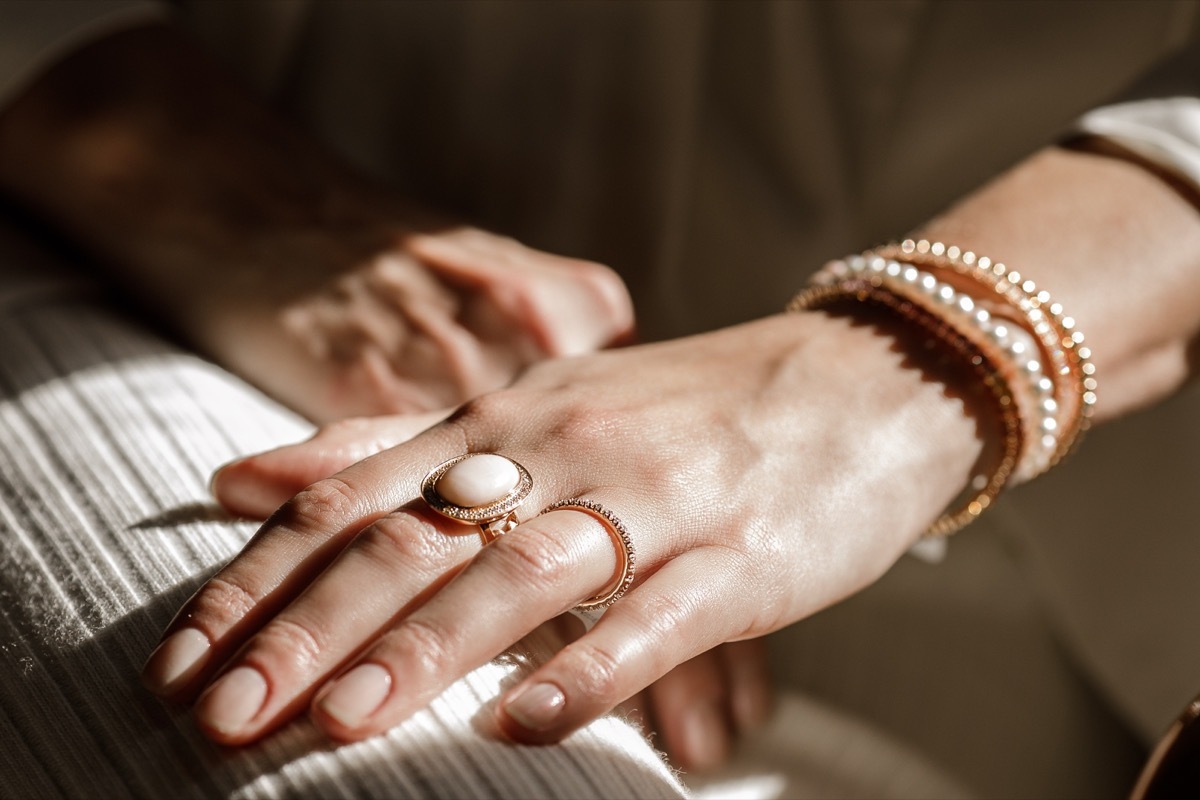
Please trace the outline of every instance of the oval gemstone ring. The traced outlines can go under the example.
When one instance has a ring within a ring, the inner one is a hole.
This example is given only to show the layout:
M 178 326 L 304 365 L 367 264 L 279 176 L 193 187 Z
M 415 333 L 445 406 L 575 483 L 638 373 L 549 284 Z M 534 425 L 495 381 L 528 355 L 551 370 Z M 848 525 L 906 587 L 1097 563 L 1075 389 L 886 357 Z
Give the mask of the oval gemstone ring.
M 452 458 L 433 469 L 422 481 L 422 497 L 431 508 L 443 516 L 461 523 L 478 525 L 484 546 L 518 525 L 516 510 L 532 490 L 533 482 L 527 470 L 516 461 L 495 453 L 469 453 Z

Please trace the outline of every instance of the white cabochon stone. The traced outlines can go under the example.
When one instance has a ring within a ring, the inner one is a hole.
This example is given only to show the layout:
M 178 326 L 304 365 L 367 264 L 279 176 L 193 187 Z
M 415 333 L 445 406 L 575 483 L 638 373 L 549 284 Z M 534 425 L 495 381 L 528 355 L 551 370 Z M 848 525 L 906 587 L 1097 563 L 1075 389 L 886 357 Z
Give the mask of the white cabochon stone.
M 495 454 L 481 453 L 467 458 L 451 467 L 436 483 L 435 489 L 442 498 L 458 506 L 471 508 L 486 505 L 503 497 L 518 484 L 520 477 L 516 467 L 509 459 Z

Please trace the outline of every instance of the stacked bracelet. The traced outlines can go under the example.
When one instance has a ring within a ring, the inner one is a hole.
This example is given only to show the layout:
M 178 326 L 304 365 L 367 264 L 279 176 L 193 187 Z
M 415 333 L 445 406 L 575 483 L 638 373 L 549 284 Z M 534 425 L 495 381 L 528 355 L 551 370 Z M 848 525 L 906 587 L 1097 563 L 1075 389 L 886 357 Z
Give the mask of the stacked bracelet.
M 995 317 L 966 294 L 941 281 L 933 274 L 879 255 L 857 256 L 831 262 L 814 277 L 814 284 L 829 285 L 848 276 L 865 277 L 873 283 L 906 299 L 938 317 L 944 319 L 970 341 L 993 363 L 1006 372 L 1005 377 L 1012 391 L 1023 422 L 1024 446 L 1014 478 L 1022 482 L 1045 470 L 1056 452 L 1057 441 L 1052 435 L 1060 426 L 1060 405 L 1054 394 L 1054 384 L 1044 369 L 1032 336 L 1021 327 L 1001 317 Z
M 977 346 L 941 317 L 922 306 L 865 278 L 846 278 L 829 284 L 813 286 L 797 295 L 788 305 L 788 312 L 826 307 L 839 301 L 850 300 L 890 309 L 902 319 L 922 329 L 945 347 L 962 363 L 969 366 L 991 396 L 1000 424 L 999 437 L 1001 452 L 990 469 L 975 476 L 969 484 L 965 501 L 957 501 L 924 532 L 926 538 L 948 536 L 971 522 L 986 510 L 1010 480 L 1022 451 L 1024 434 L 1011 390 L 1002 373 Z
M 1050 375 L 1055 387 L 1055 399 L 1061 406 L 1059 427 L 1043 434 L 1044 444 L 1053 444 L 1054 451 L 1042 471 L 1058 463 L 1078 442 L 1090 423 L 1097 397 L 1095 371 L 1083 334 L 1076 328 L 1074 319 L 1064 313 L 1062 306 L 1052 300 L 1048 292 L 1038 290 L 1034 282 L 1007 268 L 1004 264 L 941 242 L 908 239 L 902 242 L 878 248 L 875 254 L 935 270 L 949 270 L 983 288 L 986 295 L 1019 318 L 1020 323 L 1038 339 L 1043 356 L 1051 366 Z
M 976 493 L 962 510 L 944 515 L 925 534 L 934 536 L 949 534 L 979 515 L 1010 481 L 1026 481 L 1055 465 L 1072 449 L 1088 426 L 1096 400 L 1095 370 L 1082 334 L 1047 293 L 1002 264 L 943 243 L 910 239 L 827 264 L 813 279 L 814 287 L 802 293 L 788 306 L 791 311 L 848 299 L 892 309 L 904 319 L 933 334 L 939 342 L 969 363 L 993 394 L 1002 429 L 1002 454 L 989 474 L 975 477 L 969 489 Z

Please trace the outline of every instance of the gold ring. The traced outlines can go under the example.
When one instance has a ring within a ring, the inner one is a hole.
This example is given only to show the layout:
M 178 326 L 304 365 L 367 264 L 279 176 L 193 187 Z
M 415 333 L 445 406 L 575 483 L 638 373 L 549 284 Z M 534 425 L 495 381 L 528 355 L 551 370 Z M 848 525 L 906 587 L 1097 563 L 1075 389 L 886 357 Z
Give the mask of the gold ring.
M 529 472 L 518 462 L 496 453 L 467 453 L 448 460 L 430 471 L 421 484 L 422 497 L 434 511 L 459 523 L 478 525 L 484 546 L 516 527 L 519 521 L 516 510 L 532 490 L 533 482 Z
M 613 540 L 619 555 L 620 568 L 613 582 L 602 592 L 575 607 L 575 611 L 594 611 L 606 608 L 614 603 L 626 593 L 633 582 L 635 569 L 635 548 L 627 529 L 618 517 L 598 503 L 582 498 L 572 498 L 557 502 L 544 509 L 542 513 L 569 508 L 580 510 L 592 516 L 605 526 Z

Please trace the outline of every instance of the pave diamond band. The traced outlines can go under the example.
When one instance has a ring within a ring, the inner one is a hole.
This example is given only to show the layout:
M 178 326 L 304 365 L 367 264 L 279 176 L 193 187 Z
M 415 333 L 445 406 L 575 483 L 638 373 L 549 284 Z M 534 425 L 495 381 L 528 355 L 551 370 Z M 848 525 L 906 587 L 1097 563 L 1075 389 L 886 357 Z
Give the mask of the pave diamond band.
M 518 523 L 516 511 L 532 490 L 533 481 L 528 471 L 516 461 L 495 453 L 468 453 L 453 458 L 432 469 L 422 482 L 421 491 L 423 499 L 435 512 L 460 523 L 478 525 L 484 545 L 515 528 Z
M 606 608 L 614 603 L 627 592 L 633 581 L 635 569 L 635 548 L 627 529 L 617 516 L 598 503 L 584 498 L 572 498 L 553 503 L 541 513 L 564 509 L 575 509 L 588 514 L 602 523 L 608 531 L 613 540 L 618 556 L 619 569 L 612 583 L 596 596 L 576 606 L 575 611 L 594 611 Z

